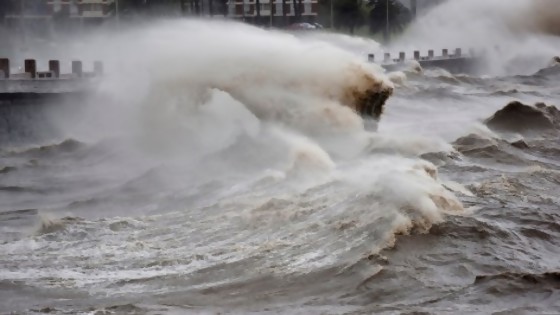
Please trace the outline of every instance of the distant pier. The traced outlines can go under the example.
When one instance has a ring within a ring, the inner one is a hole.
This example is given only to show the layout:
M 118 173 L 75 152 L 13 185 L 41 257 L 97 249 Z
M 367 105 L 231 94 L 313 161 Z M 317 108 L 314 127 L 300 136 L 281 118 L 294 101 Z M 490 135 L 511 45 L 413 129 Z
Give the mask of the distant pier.
M 451 52 L 447 49 L 441 49 L 441 55 L 436 56 L 434 50 L 428 50 L 426 55 L 422 55 L 418 50 L 408 55 L 404 52 L 399 52 L 396 59 L 389 53 L 384 53 L 383 58 L 377 61 L 375 54 L 368 54 L 368 61 L 370 62 L 377 63 L 388 71 L 396 71 L 405 69 L 407 65 L 407 61 L 417 61 L 423 69 L 436 68 L 440 68 L 448 71 L 452 73 L 469 73 L 476 72 L 479 68 L 481 64 L 481 56 L 476 54 L 474 50 L 470 50 L 465 54 L 461 48 L 457 48 Z

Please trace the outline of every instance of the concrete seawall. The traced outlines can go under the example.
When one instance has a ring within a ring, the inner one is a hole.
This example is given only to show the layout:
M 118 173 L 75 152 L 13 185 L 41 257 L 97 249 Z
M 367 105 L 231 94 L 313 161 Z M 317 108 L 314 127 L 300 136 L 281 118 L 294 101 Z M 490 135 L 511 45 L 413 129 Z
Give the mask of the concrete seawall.
M 56 137 L 58 129 L 57 122 L 80 111 L 81 103 L 95 91 L 96 83 L 102 74 L 102 63 L 95 62 L 92 72 L 83 72 L 82 61 L 71 61 L 72 72 L 65 74 L 60 73 L 60 61 L 51 59 L 48 63 L 48 71 L 37 71 L 37 62 L 31 59 L 25 60 L 24 73 L 13 73 L 9 60 L 0 58 L 0 145 L 7 146 L 39 142 L 45 139 Z
M 10 60 L 4 58 L 0 58 L 0 105 L 16 105 L 22 103 L 33 102 L 42 102 L 80 95 L 92 90 L 96 80 L 102 75 L 103 67 L 100 62 L 95 62 L 93 72 L 83 72 L 82 61 L 72 61 L 72 72 L 67 74 L 60 74 L 60 62 L 57 60 L 49 60 L 49 71 L 37 71 L 37 64 L 35 60 L 31 59 L 25 60 L 25 72 L 12 74 Z

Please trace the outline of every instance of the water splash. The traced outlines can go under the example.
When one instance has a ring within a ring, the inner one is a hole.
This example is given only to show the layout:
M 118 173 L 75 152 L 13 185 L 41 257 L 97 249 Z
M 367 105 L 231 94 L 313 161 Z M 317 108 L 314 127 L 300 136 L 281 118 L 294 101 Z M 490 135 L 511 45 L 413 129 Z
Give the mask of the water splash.
M 551 37 L 550 34 L 558 34 L 558 22 L 560 15 L 557 2 L 550 0 L 496 0 L 490 1 L 475 0 L 471 1 L 448 1 L 434 8 L 415 22 L 402 37 L 392 44 L 393 49 L 403 49 L 410 51 L 417 49 L 423 50 L 448 48 L 453 49 L 459 47 L 465 49 L 473 48 L 479 52 L 485 52 L 489 60 L 488 74 L 508 74 L 531 73 L 543 67 L 560 49 L 560 39 Z

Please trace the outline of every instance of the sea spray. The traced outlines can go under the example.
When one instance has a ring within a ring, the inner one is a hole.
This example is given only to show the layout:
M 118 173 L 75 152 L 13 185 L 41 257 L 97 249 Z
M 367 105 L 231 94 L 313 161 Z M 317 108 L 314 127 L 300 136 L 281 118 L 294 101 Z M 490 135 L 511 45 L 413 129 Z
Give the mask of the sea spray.
M 530 74 L 543 67 L 560 49 L 560 39 L 548 36 L 559 33 L 560 10 L 557 1 L 551 0 L 494 0 L 490 1 L 476 0 L 468 1 L 446 1 L 417 19 L 404 34 L 395 40 L 390 46 L 390 51 L 406 51 L 421 50 L 424 54 L 430 49 L 439 50 L 444 48 L 453 49 L 457 48 L 472 49 L 480 55 L 484 55 L 488 62 L 485 74 L 495 75 L 514 74 Z
M 358 115 L 379 119 L 386 99 L 391 95 L 393 87 L 379 66 L 367 62 L 366 58 L 358 56 L 325 41 L 311 40 L 276 31 L 268 31 L 234 22 L 214 21 L 178 20 L 160 22 L 99 39 L 94 36 L 84 50 L 76 49 L 72 54 L 105 60 L 108 69 L 105 83 L 100 89 L 105 93 L 112 95 L 121 103 L 150 106 L 167 107 L 166 103 L 173 104 L 179 113 L 189 111 L 179 107 L 197 108 L 204 105 L 214 90 L 223 91 L 242 104 L 260 119 L 275 121 L 297 127 L 305 128 L 309 119 L 322 123 L 324 128 L 356 128 L 356 118 L 342 118 L 351 115 L 344 107 L 350 108 Z M 97 47 L 105 47 L 102 51 Z

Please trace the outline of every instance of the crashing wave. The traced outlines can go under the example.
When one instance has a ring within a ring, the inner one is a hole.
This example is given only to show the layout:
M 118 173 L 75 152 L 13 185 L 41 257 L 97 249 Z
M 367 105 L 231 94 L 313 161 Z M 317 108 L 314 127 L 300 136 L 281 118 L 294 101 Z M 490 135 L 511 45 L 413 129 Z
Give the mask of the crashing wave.
M 380 119 L 386 100 L 393 94 L 393 87 L 358 65 L 349 65 L 345 73 L 336 74 L 344 78 L 339 86 L 329 86 L 327 82 L 320 79 L 312 80 L 300 80 L 288 77 L 282 78 L 254 77 L 248 80 L 246 79 L 252 76 L 251 70 L 247 69 L 247 73 L 243 75 L 244 81 L 234 81 L 224 84 L 219 83 L 212 87 L 226 92 L 235 99 L 241 102 L 259 118 L 266 120 L 282 119 L 282 110 L 271 110 L 262 105 L 267 102 L 273 103 L 277 106 L 285 106 L 281 102 L 290 100 L 274 99 L 279 95 L 266 99 L 256 98 L 248 86 L 262 86 L 266 88 L 267 84 L 274 84 L 276 88 L 284 88 L 297 93 L 316 93 L 317 97 L 323 97 L 327 100 L 332 101 L 348 107 L 365 118 Z
M 44 215 L 39 215 L 40 221 L 36 229 L 35 235 L 41 235 L 55 233 L 64 230 L 68 225 L 76 222 L 82 219 L 73 217 L 66 217 L 58 219 L 48 217 Z
M 139 104 L 146 113 L 150 122 L 161 122 L 164 128 L 170 127 L 170 121 L 176 120 L 180 126 L 186 120 L 176 116 L 192 117 L 213 107 L 212 114 L 227 115 L 247 110 L 260 121 L 269 121 L 301 129 L 314 129 L 310 126 L 322 126 L 323 130 L 335 127 L 350 129 L 363 128 L 365 120 L 380 120 L 386 100 L 393 94 L 394 85 L 384 74 L 382 68 L 330 43 L 298 37 L 281 32 L 264 30 L 246 25 L 231 22 L 173 21 L 158 25 L 136 34 L 137 30 L 127 33 L 124 42 L 131 42 L 131 50 L 143 52 L 126 59 L 130 71 L 115 74 L 104 82 L 106 93 L 125 100 L 121 103 Z M 141 70 L 137 68 L 137 64 L 145 65 Z

